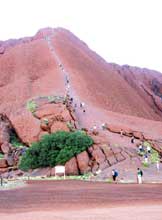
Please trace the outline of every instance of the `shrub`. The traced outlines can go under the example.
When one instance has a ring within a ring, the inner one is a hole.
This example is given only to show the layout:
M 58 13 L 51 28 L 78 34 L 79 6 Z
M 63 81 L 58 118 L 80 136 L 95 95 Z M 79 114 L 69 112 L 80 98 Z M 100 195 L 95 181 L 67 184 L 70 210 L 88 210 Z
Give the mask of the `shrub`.
M 152 151 L 150 157 L 151 163 L 157 163 L 155 162 L 159 161 L 159 155 L 157 151 L 153 150 Z
M 26 109 L 33 113 L 35 112 L 37 106 L 35 102 L 36 101 L 31 100 L 29 102 L 28 100 L 26 107 L 28 108 Z
M 4 154 L 0 153 L 0 159 L 3 159 L 4 158 Z
M 66 124 L 70 131 L 75 131 L 75 128 L 73 124 L 72 124 L 69 120 Z
M 85 150 L 90 146 L 94 143 L 93 142 L 92 138 L 88 136 L 84 133 L 79 131 L 74 132 L 58 131 L 58 132 L 48 135 L 44 135 L 40 141 L 32 144 L 31 146 L 23 156 L 22 156 L 19 167 L 23 170 L 26 171 L 30 169 L 33 169 L 41 167 L 48 167 L 48 166 L 52 167 L 59 164 L 63 165 L 74 156 L 80 153 Z
M 147 167 L 149 167 L 149 163 L 148 163 L 144 161 L 142 163 L 143 167 L 149 168 Z

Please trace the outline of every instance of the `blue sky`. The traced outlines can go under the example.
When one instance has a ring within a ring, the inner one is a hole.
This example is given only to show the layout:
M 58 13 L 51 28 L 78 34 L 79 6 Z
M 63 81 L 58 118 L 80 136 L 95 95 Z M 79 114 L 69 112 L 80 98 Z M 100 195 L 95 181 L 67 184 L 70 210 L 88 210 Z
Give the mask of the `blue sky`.
M 0 16 L 0 40 L 5 40 L 11 38 L 17 38 L 34 35 L 40 28 L 47 27 L 63 27 L 68 29 L 84 41 L 94 50 L 109 62 L 113 62 L 121 64 L 127 64 L 135 66 L 145 67 L 158 70 L 162 72 L 162 30 L 161 26 L 162 20 L 162 15 L 161 11 L 162 7 L 162 0 L 12 0 L 0 0 L 1 11 Z

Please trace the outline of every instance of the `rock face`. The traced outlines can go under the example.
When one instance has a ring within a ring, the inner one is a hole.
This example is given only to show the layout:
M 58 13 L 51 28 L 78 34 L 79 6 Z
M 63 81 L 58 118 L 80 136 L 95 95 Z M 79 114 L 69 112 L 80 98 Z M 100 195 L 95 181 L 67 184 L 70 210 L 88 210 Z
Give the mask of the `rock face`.
M 71 161 L 70 159 L 65 165 L 65 168 L 66 174 L 71 175 L 78 175 L 79 174 L 77 164 L 76 158 L 74 156 L 72 159 L 71 157 Z
M 1 146 L 1 151 L 5 154 L 6 154 L 10 153 L 12 149 L 12 145 L 7 142 L 4 142 Z
M 24 143 L 29 144 L 33 142 L 38 140 L 38 136 L 40 131 L 40 124 L 39 120 L 34 117 L 30 111 L 24 110 L 19 115 L 13 116 L 10 118 L 13 126 L 16 131 L 16 132 L 20 138 Z
M 87 172 L 91 171 L 91 169 L 89 165 L 90 158 L 89 157 L 87 152 L 85 151 L 83 152 L 79 154 L 78 154 L 76 158 L 77 158 L 78 167 L 80 171 L 81 174 L 87 173 Z

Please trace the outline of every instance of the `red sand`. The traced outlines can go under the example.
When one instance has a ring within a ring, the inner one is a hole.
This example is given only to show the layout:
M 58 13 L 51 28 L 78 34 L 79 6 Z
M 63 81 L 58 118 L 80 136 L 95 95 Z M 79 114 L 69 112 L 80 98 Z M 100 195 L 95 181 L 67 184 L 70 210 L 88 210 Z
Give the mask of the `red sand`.
M 102 219 L 141 219 L 158 220 L 162 219 L 162 188 L 161 184 L 145 184 L 141 185 L 133 184 L 132 185 L 128 184 L 123 185 L 119 184 L 113 184 L 93 182 L 72 181 L 66 180 L 68 181 L 30 181 L 27 187 L 8 191 L 1 191 L 0 196 L 0 216 L 3 220 L 12 219 L 30 220 L 32 219 L 43 220 L 44 218 L 53 219 L 58 219 L 62 220 L 67 219 Z

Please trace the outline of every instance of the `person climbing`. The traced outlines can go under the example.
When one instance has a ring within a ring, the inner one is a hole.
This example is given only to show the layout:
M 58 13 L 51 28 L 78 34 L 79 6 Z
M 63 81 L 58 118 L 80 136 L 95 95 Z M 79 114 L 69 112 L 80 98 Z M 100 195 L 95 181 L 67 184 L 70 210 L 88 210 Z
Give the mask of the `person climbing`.
M 133 135 L 131 138 L 131 143 L 134 144 L 135 143 L 135 139 Z
M 99 168 L 96 172 L 96 176 L 97 175 L 101 173 L 101 170 Z
M 151 154 L 149 153 L 151 153 L 151 148 L 149 144 L 146 149 L 147 149 L 147 153 Z
M 97 127 L 95 124 L 92 128 L 92 132 L 95 136 L 96 135 L 98 134 Z
M 142 180 L 143 172 L 140 168 L 137 168 L 137 180 L 138 184 L 142 184 Z
M 70 106 L 73 102 L 73 98 L 70 98 L 69 101 Z
M 148 163 L 148 157 L 147 152 L 144 156 L 144 161 L 147 165 Z
M 80 108 L 83 108 L 85 105 L 85 103 L 83 102 L 80 103 Z
M 141 144 L 138 146 L 139 152 L 140 153 L 144 152 L 144 148 L 142 144 Z
M 93 131 L 96 131 L 97 130 L 97 126 L 95 124 L 93 127 Z
M 120 131 L 120 137 L 123 137 L 124 132 L 122 128 Z
M 66 79 L 66 84 L 69 84 L 69 80 L 67 75 L 66 74 L 65 81 Z
M 118 171 L 114 169 L 112 171 L 112 178 L 115 183 L 117 176 L 118 178 Z
M 158 172 L 160 171 L 160 164 L 158 159 L 156 162 L 157 173 Z
M 104 130 L 106 130 L 108 126 L 107 123 L 102 123 L 101 128 Z

